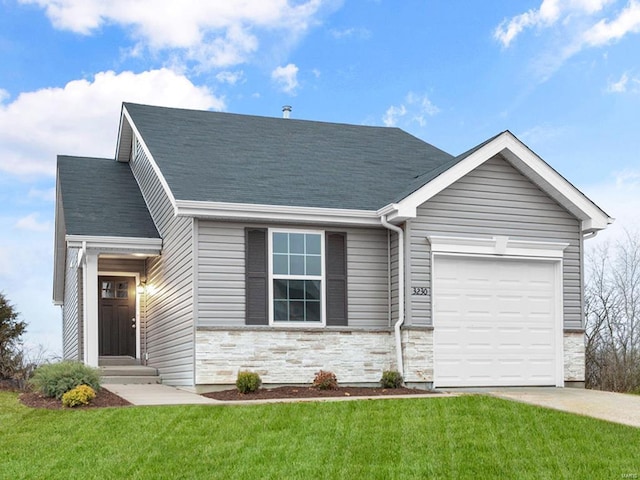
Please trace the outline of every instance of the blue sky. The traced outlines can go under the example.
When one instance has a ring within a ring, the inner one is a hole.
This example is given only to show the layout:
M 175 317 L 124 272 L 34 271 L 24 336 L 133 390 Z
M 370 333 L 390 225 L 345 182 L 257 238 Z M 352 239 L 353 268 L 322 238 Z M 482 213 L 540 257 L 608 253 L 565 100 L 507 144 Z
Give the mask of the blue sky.
M 25 338 L 30 346 L 43 345 L 50 353 L 60 353 L 60 311 L 51 304 L 53 228 L 56 154 L 114 157 L 121 101 L 280 117 L 282 104 L 293 105 L 292 118 L 359 124 L 397 126 L 453 154 L 459 154 L 507 128 L 618 221 L 590 244 L 618 239 L 624 230 L 640 228 L 640 0 L 488 0 L 483 2 L 454 0 L 208 0 L 109 0 L 0 0 L 0 261 L 0 287 L 30 325 Z

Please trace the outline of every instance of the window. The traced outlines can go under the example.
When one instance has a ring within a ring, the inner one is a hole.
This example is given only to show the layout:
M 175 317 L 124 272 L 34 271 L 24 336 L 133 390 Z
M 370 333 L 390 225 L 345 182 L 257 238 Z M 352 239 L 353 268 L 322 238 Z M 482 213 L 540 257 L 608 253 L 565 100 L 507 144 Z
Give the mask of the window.
M 310 326 L 348 326 L 347 289 L 347 233 L 334 231 L 269 229 L 257 227 L 246 227 L 245 232 L 245 325 Z
M 101 298 L 106 299 L 113 298 L 124 299 L 128 299 L 128 282 L 103 281 L 101 287 Z
M 323 306 L 324 302 L 324 275 L 323 266 L 324 234 L 320 232 L 271 230 L 270 247 L 271 251 L 270 260 L 271 283 L 270 294 L 271 298 L 270 317 L 274 323 L 285 323 L 324 324 Z

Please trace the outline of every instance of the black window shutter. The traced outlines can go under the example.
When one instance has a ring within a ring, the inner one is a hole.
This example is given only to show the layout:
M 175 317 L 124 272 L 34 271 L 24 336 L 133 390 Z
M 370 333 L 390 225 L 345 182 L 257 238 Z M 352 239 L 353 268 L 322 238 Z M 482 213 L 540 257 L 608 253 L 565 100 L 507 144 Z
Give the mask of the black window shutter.
M 346 242 L 346 233 L 340 232 L 326 232 L 325 243 L 326 257 L 325 261 L 326 269 L 326 322 L 327 326 L 344 326 L 348 325 L 347 312 L 347 265 Z
M 267 284 L 268 280 L 267 263 L 267 229 L 245 228 L 245 261 L 246 269 L 245 273 L 246 281 L 245 287 L 246 293 L 246 308 L 245 323 L 248 325 L 268 325 Z

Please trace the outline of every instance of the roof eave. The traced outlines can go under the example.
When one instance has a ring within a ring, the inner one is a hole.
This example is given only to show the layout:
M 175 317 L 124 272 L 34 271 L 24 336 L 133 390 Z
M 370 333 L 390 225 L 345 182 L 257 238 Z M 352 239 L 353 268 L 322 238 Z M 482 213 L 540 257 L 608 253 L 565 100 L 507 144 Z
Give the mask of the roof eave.
M 379 217 L 375 210 L 344 209 L 256 204 L 192 201 L 187 200 L 176 200 L 175 216 L 184 216 L 209 219 L 214 219 L 277 222 L 285 222 L 350 225 L 359 226 L 379 226 Z

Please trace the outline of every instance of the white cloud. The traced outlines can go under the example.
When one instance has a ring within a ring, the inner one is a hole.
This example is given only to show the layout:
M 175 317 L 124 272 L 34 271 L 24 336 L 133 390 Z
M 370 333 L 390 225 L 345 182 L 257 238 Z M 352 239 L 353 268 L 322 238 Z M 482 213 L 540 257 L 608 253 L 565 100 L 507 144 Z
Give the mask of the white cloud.
M 234 85 L 240 81 L 244 80 L 244 72 L 241 70 L 237 71 L 223 71 L 216 74 L 216 78 L 219 82 Z
M 51 228 L 51 222 L 46 221 L 42 222 L 39 221 L 39 213 L 32 213 L 20 219 L 15 223 L 15 228 L 22 230 L 30 231 L 35 232 L 48 232 Z
M 383 122 L 385 126 L 390 127 L 394 127 L 397 125 L 399 117 L 403 117 L 407 114 L 407 110 L 405 106 L 406 105 L 394 106 L 393 105 L 388 108 L 383 117 Z
M 434 116 L 441 110 L 431 102 L 427 95 L 420 95 L 410 91 L 406 96 L 404 102 L 398 106 L 393 105 L 389 107 L 383 116 L 382 121 L 386 127 L 397 126 L 400 118 L 408 118 L 408 122 L 416 122 L 423 128 L 426 124 L 426 117 Z
M 570 0 L 566 1 L 558 0 L 543 0 L 538 9 L 531 9 L 510 19 L 506 19 L 494 30 L 494 37 L 505 47 L 509 47 L 518 35 L 528 28 L 542 28 L 549 27 L 557 23 L 561 19 L 565 20 L 573 14 L 592 15 L 601 11 L 606 5 L 612 2 L 612 0 Z
M 620 13 L 617 17 L 610 21 L 606 19 L 602 19 L 590 29 L 586 31 L 583 38 L 586 44 L 593 46 L 598 46 L 607 44 L 611 42 L 619 40 L 627 34 L 640 32 L 640 3 L 636 0 L 630 0 L 628 4 Z
M 132 32 L 135 39 L 153 50 L 177 49 L 189 60 L 195 60 L 205 66 L 223 67 L 243 63 L 258 47 L 258 31 L 277 32 L 283 40 L 288 41 L 299 36 L 308 30 L 322 10 L 335 4 L 332 0 L 249 0 L 237 1 L 165 0 L 68 0 L 19 0 L 23 3 L 36 4 L 45 10 L 47 15 L 55 27 L 85 35 L 90 35 L 104 25 L 118 25 Z
M 273 70 L 271 74 L 272 79 L 277 83 L 284 92 L 291 94 L 295 94 L 295 90 L 299 85 L 297 78 L 297 76 L 299 69 L 295 64 L 290 63 L 284 67 L 280 66 Z
M 125 101 L 189 108 L 210 109 L 224 109 L 224 99 L 215 97 L 206 87 L 198 87 L 185 77 L 167 69 L 162 69 L 140 73 L 124 72 L 117 74 L 111 71 L 99 73 L 91 80 L 78 80 L 70 82 L 62 88 L 49 88 L 20 94 L 12 103 L 0 104 L 0 170 L 19 175 L 54 175 L 56 154 L 62 154 L 112 157 L 114 153 L 121 103 Z
M 620 79 L 616 82 L 610 82 L 606 90 L 611 93 L 622 93 L 626 92 L 629 79 L 628 73 L 624 73 Z
M 360 39 L 365 40 L 371 37 L 371 31 L 365 28 L 361 27 L 350 27 L 352 28 L 338 29 L 333 29 L 329 30 L 329 32 L 333 38 L 338 39 L 352 38 L 354 37 Z

